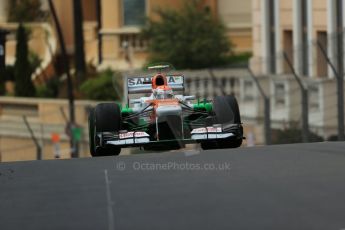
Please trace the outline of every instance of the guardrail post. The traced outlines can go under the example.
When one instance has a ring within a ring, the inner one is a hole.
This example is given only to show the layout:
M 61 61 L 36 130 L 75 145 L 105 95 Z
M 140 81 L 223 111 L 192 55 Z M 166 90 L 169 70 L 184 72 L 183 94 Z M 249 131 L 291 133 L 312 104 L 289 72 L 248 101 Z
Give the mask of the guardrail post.
M 307 87 L 305 86 L 300 78 L 297 74 L 291 62 L 291 61 L 285 51 L 284 50 L 283 55 L 283 56 L 290 69 L 291 70 L 294 77 L 300 88 L 301 92 L 302 101 L 301 105 L 302 117 L 302 141 L 305 143 L 309 142 L 309 118 L 308 91 Z
M 336 69 L 335 65 L 331 62 L 330 58 L 329 58 L 325 49 L 319 41 L 316 42 L 316 43 L 325 59 L 327 63 L 330 67 L 337 80 L 337 96 L 338 122 L 338 140 L 341 141 L 345 140 L 344 133 L 344 100 L 343 83 L 343 79 Z
M 37 138 L 36 138 L 32 129 L 28 121 L 26 116 L 23 116 L 23 119 L 26 126 L 36 147 L 36 156 L 37 160 L 41 160 L 42 158 L 42 149 L 39 143 L 38 142 Z
M 62 31 L 56 12 L 54 5 L 52 0 L 48 0 L 49 7 L 57 30 L 58 39 L 61 51 L 61 55 L 63 56 L 63 68 L 65 73 L 67 77 L 67 85 L 69 108 L 69 117 L 71 125 L 70 126 L 70 133 L 72 133 L 72 126 L 75 125 L 75 107 L 74 100 L 73 85 L 72 78 L 70 72 L 70 68 L 67 53 L 65 44 Z M 71 150 L 71 157 L 76 159 L 79 155 L 78 149 L 75 149 L 73 140 L 71 137 L 70 142 Z
M 250 76 L 254 81 L 260 93 L 264 100 L 264 120 L 265 138 L 265 143 L 266 145 L 270 145 L 271 143 L 271 124 L 270 105 L 270 99 L 268 95 L 266 95 L 266 94 L 262 88 L 257 78 L 254 74 L 250 67 L 248 67 L 248 71 L 250 74 Z

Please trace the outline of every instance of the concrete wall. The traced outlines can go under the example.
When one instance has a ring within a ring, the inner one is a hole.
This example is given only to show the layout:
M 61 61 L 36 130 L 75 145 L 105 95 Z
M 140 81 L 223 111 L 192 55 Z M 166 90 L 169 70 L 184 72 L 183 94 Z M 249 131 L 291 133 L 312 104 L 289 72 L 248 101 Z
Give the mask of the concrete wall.
M 54 159 L 54 146 L 51 140 L 51 136 L 54 132 L 60 135 L 60 140 L 61 158 L 70 158 L 70 153 L 69 138 L 66 132 L 66 121 L 63 114 L 68 117 L 68 104 L 67 100 L 44 99 L 24 98 L 0 97 L 0 153 L 2 161 L 27 160 L 36 160 L 36 149 L 32 139 L 22 117 L 26 116 L 31 127 L 41 146 L 43 146 L 43 159 Z M 90 156 L 88 148 L 88 134 L 87 123 L 88 109 L 96 103 L 89 101 L 76 101 L 76 119 L 83 130 L 82 140 L 80 146 L 80 157 L 86 157 Z

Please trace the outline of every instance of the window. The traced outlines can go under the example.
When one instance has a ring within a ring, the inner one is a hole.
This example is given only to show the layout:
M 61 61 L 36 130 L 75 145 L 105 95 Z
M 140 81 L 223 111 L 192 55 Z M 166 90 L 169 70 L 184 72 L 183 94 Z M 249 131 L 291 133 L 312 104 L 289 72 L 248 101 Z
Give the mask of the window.
M 325 56 L 322 51 L 320 47 L 318 45 L 317 52 L 317 75 L 320 77 L 326 77 L 328 74 L 328 70 L 327 61 Z M 328 39 L 326 31 L 318 31 L 317 34 L 317 38 L 321 47 L 325 50 L 325 53 L 329 52 L 328 51 L 327 39 Z
M 123 25 L 126 26 L 140 26 L 144 25 L 145 21 L 146 13 L 145 15 L 146 7 L 146 1 L 144 0 L 123 0 Z
M 284 107 L 285 105 L 285 84 L 283 83 L 275 83 L 274 86 L 275 103 L 275 105 L 278 107 Z
M 309 95 L 309 105 L 311 112 L 319 112 L 320 108 L 319 92 L 319 88 L 318 85 L 313 85 L 308 87 Z
M 283 37 L 283 47 L 288 57 L 292 64 L 294 62 L 293 57 L 293 31 L 291 30 L 284 30 Z M 284 73 L 291 73 L 291 69 L 290 68 L 286 62 L 285 60 L 284 63 Z
M 253 82 L 249 80 L 245 80 L 244 83 L 244 100 L 247 102 L 252 102 L 254 99 L 254 89 Z

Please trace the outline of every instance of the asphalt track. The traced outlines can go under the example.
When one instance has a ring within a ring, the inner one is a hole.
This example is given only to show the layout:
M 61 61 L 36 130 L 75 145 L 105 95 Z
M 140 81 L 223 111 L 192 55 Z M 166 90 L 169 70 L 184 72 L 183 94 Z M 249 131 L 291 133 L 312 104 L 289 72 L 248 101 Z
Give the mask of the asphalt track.
M 147 154 L 113 157 L 7 163 L 0 163 L 0 229 L 98 229 L 266 229 L 304 229 L 341 230 L 345 229 L 345 143 L 336 142 L 331 143 L 301 144 L 195 152 L 191 151 Z

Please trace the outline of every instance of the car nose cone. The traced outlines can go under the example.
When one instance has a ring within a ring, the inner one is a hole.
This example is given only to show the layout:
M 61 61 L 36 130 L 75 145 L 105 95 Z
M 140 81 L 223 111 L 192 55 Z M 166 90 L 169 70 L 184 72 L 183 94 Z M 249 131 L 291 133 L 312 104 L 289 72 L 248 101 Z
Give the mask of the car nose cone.
M 182 110 L 181 106 L 177 105 L 166 105 L 164 106 L 160 106 L 156 108 L 156 114 L 158 117 L 172 115 L 181 115 L 182 111 Z

